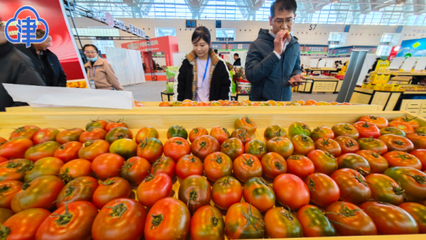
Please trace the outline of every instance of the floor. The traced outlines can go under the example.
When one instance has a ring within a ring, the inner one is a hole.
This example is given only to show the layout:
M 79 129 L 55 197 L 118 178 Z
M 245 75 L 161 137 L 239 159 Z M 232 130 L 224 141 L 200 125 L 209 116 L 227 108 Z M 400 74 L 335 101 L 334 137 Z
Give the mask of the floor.
M 138 101 L 161 101 L 161 96 L 160 92 L 166 89 L 166 81 L 147 81 L 147 82 L 140 84 L 129 86 L 124 87 L 125 90 L 133 92 L 134 99 Z M 316 101 L 322 101 L 331 102 L 336 100 L 338 94 L 311 94 L 297 93 L 293 93 L 292 99 L 293 101 L 298 100 L 308 100 L 312 99 Z

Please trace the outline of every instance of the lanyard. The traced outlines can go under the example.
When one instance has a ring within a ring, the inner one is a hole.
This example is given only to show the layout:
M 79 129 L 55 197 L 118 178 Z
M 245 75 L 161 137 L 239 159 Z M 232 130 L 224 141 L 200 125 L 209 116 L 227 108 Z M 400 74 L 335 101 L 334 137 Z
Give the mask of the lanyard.
M 209 61 L 209 56 L 206 64 L 206 65 L 204 74 L 202 84 L 204 84 L 204 82 L 206 75 L 208 67 Z
M 93 75 L 92 79 L 94 80 L 95 76 L 95 71 L 96 73 L 97 66 L 95 66 L 94 69 Z M 91 67 L 89 70 L 89 77 L 91 77 Z

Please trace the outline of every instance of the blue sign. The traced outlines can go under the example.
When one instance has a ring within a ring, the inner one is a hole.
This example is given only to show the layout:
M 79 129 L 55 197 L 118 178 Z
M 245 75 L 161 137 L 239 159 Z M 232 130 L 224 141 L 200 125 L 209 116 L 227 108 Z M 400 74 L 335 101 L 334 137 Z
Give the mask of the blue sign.
M 396 57 L 426 57 L 426 38 L 422 38 L 420 39 L 416 39 L 406 40 L 402 41 L 400 49 Z
M 9 42 L 14 43 L 25 43 L 27 48 L 31 46 L 31 44 L 36 43 L 40 43 L 44 42 L 47 38 L 49 34 L 49 28 L 47 23 L 44 19 L 40 18 L 38 12 L 32 7 L 28 6 L 24 6 L 19 8 L 15 14 L 14 17 L 8 20 L 5 26 L 6 37 Z M 41 39 L 37 39 L 36 37 L 37 21 L 43 23 L 45 27 L 45 31 L 46 33 Z M 8 29 L 9 25 L 17 21 L 16 27 L 18 28 L 17 35 L 17 39 L 10 38 Z M 25 18 L 19 19 L 18 16 L 21 12 L 26 10 L 30 11 L 37 17 L 33 20 L 29 15 Z
M 185 27 L 186 28 L 196 28 L 197 26 L 197 21 L 195 20 L 186 20 Z
M 217 21 L 216 22 L 216 28 L 221 28 L 222 24 L 221 26 L 221 21 L 219 20 Z

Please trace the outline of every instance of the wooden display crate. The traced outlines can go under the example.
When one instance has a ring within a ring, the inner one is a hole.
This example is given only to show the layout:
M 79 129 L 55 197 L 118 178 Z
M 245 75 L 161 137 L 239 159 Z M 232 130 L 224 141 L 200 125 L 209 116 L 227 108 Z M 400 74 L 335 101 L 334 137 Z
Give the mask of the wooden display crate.
M 228 106 L 224 107 L 220 106 L 214 107 L 159 107 L 160 102 L 142 102 L 145 107 L 136 107 L 131 110 L 108 109 L 83 107 L 41 108 L 33 108 L 28 106 L 7 108 L 6 111 L 9 112 L 68 112 L 87 111 L 94 112 L 111 111 L 123 113 L 127 113 L 136 112 L 140 114 L 149 114 L 153 112 L 160 114 L 170 114 L 193 113 L 203 114 L 206 113 L 236 113 L 245 114 L 249 113 L 253 114 L 258 113 L 266 114 L 273 113 L 302 112 L 313 112 L 336 111 L 334 112 L 343 111 L 361 112 L 372 111 L 381 111 L 382 107 L 378 105 L 359 104 L 347 105 L 314 106 L 267 106 L 263 107 L 259 106 L 258 107 L 250 106 L 240 106 L 232 107 Z
M 188 130 L 197 127 L 204 127 L 209 130 L 214 126 L 219 125 L 232 132 L 234 121 L 241 116 L 248 116 L 256 123 L 258 128 L 253 139 L 258 139 L 264 141 L 263 133 L 265 128 L 274 124 L 279 124 L 286 129 L 292 123 L 298 121 L 302 121 L 309 125 L 312 129 L 318 126 L 327 126 L 331 127 L 338 123 L 355 123 L 361 116 L 368 115 L 374 115 L 392 119 L 403 116 L 416 117 L 421 126 L 426 126 L 426 119 L 407 112 L 400 111 L 396 112 L 386 112 L 374 110 L 359 112 L 355 112 L 348 109 L 345 111 L 331 109 L 327 111 L 313 112 L 261 113 L 254 113 L 250 111 L 243 112 L 221 111 L 208 111 L 204 114 L 194 112 L 190 113 L 177 113 L 169 114 L 165 111 L 160 113 L 154 111 L 141 113 L 137 111 L 91 111 L 78 111 L 74 112 L 66 111 L 47 111 L 43 112 L 37 111 L 16 111 L 12 112 L 0 113 L 0 136 L 8 138 L 9 134 L 15 129 L 23 125 L 32 124 L 44 128 L 50 127 L 59 128 L 70 128 L 77 127 L 84 128 L 87 123 L 92 119 L 118 120 L 123 119 L 130 127 L 134 134 L 141 128 L 147 126 L 151 126 L 157 129 L 160 134 L 160 140 L 164 143 L 166 140 L 166 132 L 169 127 L 173 125 L 179 125 L 183 126 Z M 422 240 L 426 239 L 426 234 L 418 234 L 416 235 L 388 235 L 374 236 L 332 237 L 308 238 L 314 240 L 357 240 L 362 238 L 364 240 L 401 240 L 405 239 L 416 240 Z M 176 181 L 173 187 L 175 198 L 179 188 L 179 181 Z
M 231 131 L 235 120 L 240 117 L 247 116 L 254 120 L 258 128 L 256 135 L 257 139 L 263 140 L 263 132 L 266 127 L 274 124 L 278 124 L 286 128 L 292 123 L 298 121 L 302 121 L 309 125 L 312 129 L 318 126 L 327 126 L 331 127 L 338 123 L 355 123 L 361 116 L 368 115 L 374 115 L 392 119 L 406 115 L 411 117 L 415 117 L 422 125 L 426 126 L 426 120 L 423 118 L 405 111 L 391 111 L 387 112 L 377 111 L 344 111 L 339 109 L 335 110 L 312 112 L 281 112 L 223 111 L 206 111 L 205 113 L 191 112 L 163 112 L 149 111 L 141 113 L 137 111 L 87 111 L 65 112 L 50 111 L 42 112 L 32 111 L 18 112 L 10 112 L 0 113 L 0 136 L 8 136 L 14 129 L 24 125 L 31 124 L 44 128 L 50 127 L 57 128 L 70 128 L 77 127 L 84 128 L 87 123 L 94 119 L 102 119 L 116 121 L 121 119 L 128 124 L 135 134 L 141 127 L 150 126 L 156 128 L 160 133 L 160 138 L 163 142 L 166 137 L 165 133 L 170 126 L 175 125 L 179 125 L 184 127 L 189 130 L 196 127 L 204 127 L 209 130 L 214 126 L 219 125 L 226 128 Z

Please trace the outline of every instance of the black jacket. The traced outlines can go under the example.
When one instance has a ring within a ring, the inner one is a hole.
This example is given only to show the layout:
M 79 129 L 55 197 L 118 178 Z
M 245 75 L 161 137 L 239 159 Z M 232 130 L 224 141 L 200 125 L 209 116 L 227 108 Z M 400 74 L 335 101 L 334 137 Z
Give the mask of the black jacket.
M 239 57 L 236 61 L 235 59 L 233 66 L 241 66 L 241 60 Z
M 39 85 L 44 86 L 44 83 L 40 77 L 36 72 L 33 67 L 30 59 L 21 52 L 15 48 L 13 44 L 8 42 L 0 45 L 0 83 L 24 84 L 29 85 Z M 7 92 L 2 84 L 0 84 L 0 111 L 5 111 L 5 108 L 17 105 L 22 105 L 22 104 L 14 102 L 10 95 Z
M 66 83 L 67 79 L 58 58 L 54 53 L 47 49 L 47 50 L 43 52 L 47 60 L 47 64 L 49 68 L 49 73 L 48 77 L 50 77 L 50 81 L 48 80 L 44 82 L 49 83 L 52 83 L 47 85 L 51 86 L 57 86 L 66 87 Z M 40 59 L 35 50 L 32 46 L 27 49 L 25 44 L 17 44 L 16 47 L 18 49 L 30 58 L 37 72 L 38 72 L 42 79 L 44 79 L 43 66 Z
M 214 66 L 214 69 L 211 77 L 211 81 L 209 99 L 210 101 L 221 100 L 230 100 L 231 90 L 231 81 L 230 74 L 226 65 L 224 61 L 218 57 L 213 52 L 210 56 L 212 59 L 212 70 Z M 175 79 L 175 89 L 177 89 L 177 94 L 175 93 L 174 99 L 178 101 L 182 101 L 186 99 L 193 99 L 193 95 L 192 88 L 194 76 L 193 68 L 193 64 L 196 64 L 196 55 L 192 52 L 184 59 L 178 71 L 178 75 Z

